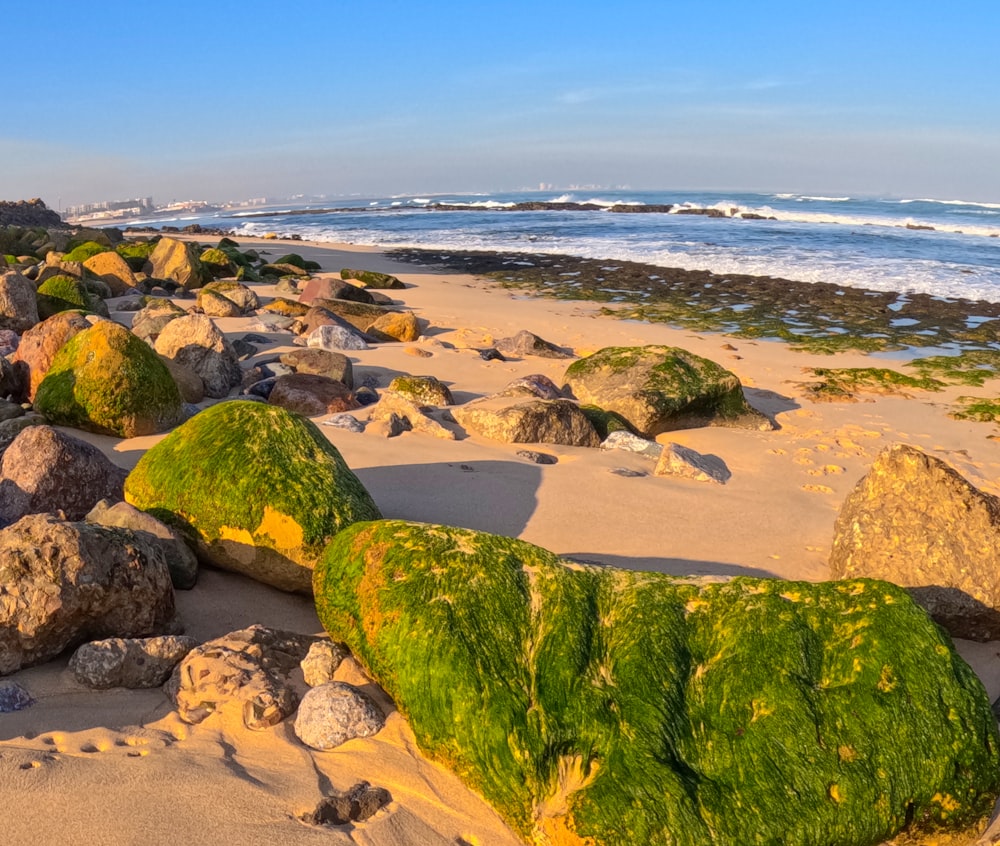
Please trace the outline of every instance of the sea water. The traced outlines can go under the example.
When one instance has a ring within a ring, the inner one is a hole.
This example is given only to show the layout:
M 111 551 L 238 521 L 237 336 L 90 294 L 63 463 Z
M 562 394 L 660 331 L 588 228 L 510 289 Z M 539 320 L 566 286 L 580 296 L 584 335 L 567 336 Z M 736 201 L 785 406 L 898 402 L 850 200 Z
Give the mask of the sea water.
M 158 225 L 185 225 L 193 222 L 234 231 L 236 236 L 297 235 L 307 240 L 372 245 L 388 248 L 408 246 L 443 250 L 489 250 L 565 254 L 609 261 L 632 260 L 660 266 L 765 276 L 897 292 L 921 292 L 946 298 L 1000 301 L 1000 203 L 969 202 L 956 199 L 904 198 L 889 199 L 787 194 L 650 191 L 581 192 L 577 191 L 347 198 L 244 212 L 225 212 L 181 221 L 157 220 Z M 672 204 L 671 213 L 623 213 L 609 211 L 615 205 L 643 206 Z M 513 204 L 527 202 L 550 204 L 543 210 L 512 211 Z M 567 203 L 594 204 L 599 210 L 561 210 L 553 206 Z M 725 217 L 676 213 L 682 209 L 716 210 Z M 769 219 L 746 219 L 745 214 Z

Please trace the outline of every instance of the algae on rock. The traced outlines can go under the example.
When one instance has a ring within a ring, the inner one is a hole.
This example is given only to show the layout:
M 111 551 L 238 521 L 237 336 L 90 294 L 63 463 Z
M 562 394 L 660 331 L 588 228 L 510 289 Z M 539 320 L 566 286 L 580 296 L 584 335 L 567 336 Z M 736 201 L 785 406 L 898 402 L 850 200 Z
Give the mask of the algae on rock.
M 183 403 L 175 381 L 163 363 L 150 347 L 124 327 L 112 321 L 102 320 L 73 336 L 56 354 L 37 390 L 34 401 L 35 408 L 54 423 L 124 438 L 156 433 L 177 425 L 183 418 Z
M 393 521 L 352 525 L 333 539 L 314 572 L 318 616 L 335 641 L 343 640 L 409 719 L 421 748 L 478 790 L 528 842 L 611 846 L 656 843 L 684 846 L 770 844 L 789 846 L 870 846 L 907 829 L 966 826 L 987 816 L 1000 789 L 997 728 L 983 687 L 948 639 L 899 587 L 872 579 L 820 584 L 739 578 L 726 583 L 696 583 L 660 574 L 583 566 L 524 542 L 470 530 Z
M 197 543 L 199 556 L 205 561 L 288 591 L 310 592 L 313 565 L 332 536 L 351 523 L 381 517 L 376 504 L 338 452 L 313 423 L 280 407 L 240 400 L 216 404 L 198 413 L 150 450 L 140 460 L 125 482 L 126 501 L 179 529 Z

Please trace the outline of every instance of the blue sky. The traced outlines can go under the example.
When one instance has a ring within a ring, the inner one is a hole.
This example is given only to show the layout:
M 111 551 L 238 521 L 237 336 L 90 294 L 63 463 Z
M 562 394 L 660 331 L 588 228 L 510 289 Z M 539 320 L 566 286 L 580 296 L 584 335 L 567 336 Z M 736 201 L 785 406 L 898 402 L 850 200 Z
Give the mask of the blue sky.
M 503 3 L 415 2 L 178 2 L 160 5 L 110 0 L 86 11 L 76 2 L 9 3 L 3 13 L 5 117 L 0 123 L 0 200 L 40 196 L 51 206 L 152 194 L 155 201 L 311 194 L 378 194 L 510 190 L 544 183 L 771 191 L 1000 200 L 1000 65 L 997 61 L 1000 4 L 986 0 L 939 2 L 674 2 L 507 0 Z

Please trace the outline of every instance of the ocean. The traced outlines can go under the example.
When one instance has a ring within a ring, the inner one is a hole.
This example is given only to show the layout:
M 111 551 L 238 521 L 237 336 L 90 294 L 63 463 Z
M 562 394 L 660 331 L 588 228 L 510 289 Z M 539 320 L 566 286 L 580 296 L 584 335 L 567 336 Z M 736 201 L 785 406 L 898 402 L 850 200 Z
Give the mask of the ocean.
M 1000 302 L 1000 204 L 924 198 L 892 199 L 787 194 L 668 191 L 532 192 L 341 198 L 322 202 L 149 221 L 153 225 L 185 226 L 194 223 L 233 231 L 236 236 L 298 235 L 307 240 L 373 245 L 387 248 L 418 247 L 440 250 L 489 250 L 561 254 L 612 261 L 636 261 L 663 267 L 776 277 L 802 282 L 823 282 L 872 290 Z

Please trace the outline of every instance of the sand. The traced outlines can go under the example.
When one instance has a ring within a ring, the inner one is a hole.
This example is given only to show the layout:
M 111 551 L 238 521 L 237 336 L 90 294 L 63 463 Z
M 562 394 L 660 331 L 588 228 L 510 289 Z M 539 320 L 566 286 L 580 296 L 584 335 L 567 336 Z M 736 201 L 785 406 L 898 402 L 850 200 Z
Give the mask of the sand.
M 596 304 L 534 299 L 470 277 L 397 263 L 373 248 L 241 240 L 241 245 L 279 254 L 293 250 L 335 272 L 345 265 L 394 273 L 407 283 L 407 290 L 388 292 L 428 322 L 425 338 L 412 344 L 387 344 L 353 354 L 356 378 L 376 377 L 383 388 L 397 374 L 433 375 L 448 383 L 458 403 L 490 393 L 520 376 L 541 372 L 560 384 L 567 361 L 535 358 L 484 362 L 474 350 L 525 328 L 582 356 L 607 345 L 670 344 L 713 359 L 739 375 L 753 404 L 773 415 L 782 428 L 771 432 L 706 427 L 659 436 L 721 459 L 733 476 L 724 486 L 653 476 L 651 461 L 635 454 L 546 445 L 535 448 L 559 457 L 555 465 L 537 465 L 515 455 L 519 448 L 472 436 L 452 442 L 413 432 L 389 439 L 320 425 L 388 517 L 452 524 L 519 537 L 564 555 L 629 568 L 684 574 L 747 575 L 813 580 L 824 578 L 838 507 L 881 449 L 905 441 L 941 457 L 986 492 L 999 493 L 1000 448 L 989 425 L 949 418 L 949 402 L 963 392 L 990 396 L 991 386 L 849 403 L 811 403 L 800 388 L 805 367 L 893 366 L 852 352 L 831 357 L 793 352 L 781 343 L 739 340 L 598 316 Z M 38 701 L 26 711 L 0 715 L 0 794 L 15 810 L 5 821 L 6 843 L 48 843 L 66 839 L 95 844 L 239 843 L 480 844 L 494 846 L 519 843 L 490 808 L 448 772 L 420 756 L 406 722 L 383 700 L 389 719 L 381 734 L 323 753 L 303 748 L 287 724 L 253 733 L 218 714 L 195 727 L 182 723 L 161 691 L 90 691 L 75 683 L 63 659 L 13 675 Z M 291 596 L 228 573 L 205 569 L 195 589 L 176 594 L 185 632 L 203 640 L 256 623 L 307 633 L 322 633 L 310 600 Z M 389 789 L 393 803 L 367 822 L 332 829 L 308 826 L 298 819 L 332 789 L 343 790 L 362 780 Z M 1000 695 L 998 644 L 959 643 L 959 649 L 980 675 L 992 699 Z M 118 440 L 89 435 L 119 466 L 129 469 L 159 437 Z M 275 334 L 258 359 L 291 348 L 291 336 Z M 233 338 L 245 332 L 251 318 L 216 321 Z M 365 684 L 359 669 L 348 661 L 341 677 Z M 617 467 L 646 472 L 644 477 L 624 477 L 610 472 Z M 125 323 L 132 314 L 112 312 Z

